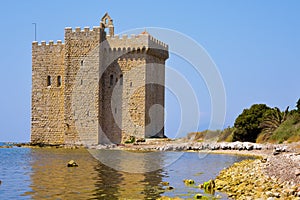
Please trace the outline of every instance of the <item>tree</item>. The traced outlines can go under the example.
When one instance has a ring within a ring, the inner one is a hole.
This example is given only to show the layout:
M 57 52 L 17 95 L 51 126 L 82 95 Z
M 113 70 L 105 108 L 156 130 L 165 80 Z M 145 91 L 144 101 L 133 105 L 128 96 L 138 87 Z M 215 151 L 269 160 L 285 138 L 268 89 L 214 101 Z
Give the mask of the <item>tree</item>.
M 234 124 L 233 141 L 242 141 L 255 142 L 258 135 L 262 130 L 260 126 L 260 124 L 263 120 L 264 114 L 268 111 L 272 109 L 264 104 L 254 104 L 248 109 L 244 109 L 242 113 L 236 119 Z
M 287 116 L 289 112 L 289 105 L 284 112 L 281 112 L 279 108 L 276 107 L 267 112 L 265 113 L 267 113 L 264 118 L 260 125 L 260 126 L 266 134 L 270 134 L 274 132 L 287 118 Z
M 297 110 L 300 114 L 300 98 L 299 98 L 296 105 L 297 109 Z

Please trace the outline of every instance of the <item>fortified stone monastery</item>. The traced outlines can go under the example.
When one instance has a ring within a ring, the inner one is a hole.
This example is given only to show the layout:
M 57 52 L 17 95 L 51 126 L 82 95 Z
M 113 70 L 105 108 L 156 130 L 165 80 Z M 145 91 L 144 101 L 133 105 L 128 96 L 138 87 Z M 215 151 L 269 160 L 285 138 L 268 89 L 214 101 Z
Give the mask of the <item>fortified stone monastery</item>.
M 167 45 L 153 37 L 145 31 L 137 35 L 115 35 L 113 21 L 110 16 L 106 13 L 101 20 L 100 25 L 91 29 L 88 27 L 82 28 L 65 28 L 64 44 L 60 41 L 47 43 L 43 41 L 39 44 L 36 40 L 32 44 L 32 98 L 31 143 L 55 145 L 64 144 L 81 144 L 122 143 L 131 136 L 137 138 L 164 137 L 164 104 L 165 62 L 169 55 Z

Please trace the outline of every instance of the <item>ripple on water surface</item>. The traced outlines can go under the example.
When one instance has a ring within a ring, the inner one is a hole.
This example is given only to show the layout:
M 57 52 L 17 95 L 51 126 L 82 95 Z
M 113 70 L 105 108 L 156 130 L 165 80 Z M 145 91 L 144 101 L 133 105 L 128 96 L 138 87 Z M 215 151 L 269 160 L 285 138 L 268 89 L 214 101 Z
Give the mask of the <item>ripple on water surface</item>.
M 127 152 L 108 150 L 100 150 L 93 153 L 109 158 L 113 162 L 113 166 L 103 164 L 96 159 L 86 149 L 77 149 L 73 150 L 69 149 L 41 148 L 32 149 L 26 148 L 11 148 L 7 149 L 0 149 L 0 179 L 2 183 L 0 186 L 0 199 L 125 199 L 153 199 L 163 196 L 179 196 L 182 198 L 191 198 L 197 193 L 204 193 L 199 188 L 191 186 L 187 186 L 183 183 L 183 179 L 194 179 L 197 185 L 215 177 L 219 171 L 235 162 L 248 158 L 240 156 L 213 154 L 203 154 L 188 152 L 184 153 L 180 152 L 158 152 L 154 154 L 142 153 L 138 156 L 133 156 Z M 70 160 L 74 160 L 78 163 L 79 167 L 71 168 L 66 167 L 66 163 Z M 175 190 L 165 190 L 166 186 L 162 186 L 161 182 L 168 182 Z M 128 169 L 128 167 L 132 170 L 130 171 L 119 171 L 123 169 Z M 133 168 L 138 168 L 135 173 L 131 173 Z M 227 195 L 221 194 L 225 200 Z

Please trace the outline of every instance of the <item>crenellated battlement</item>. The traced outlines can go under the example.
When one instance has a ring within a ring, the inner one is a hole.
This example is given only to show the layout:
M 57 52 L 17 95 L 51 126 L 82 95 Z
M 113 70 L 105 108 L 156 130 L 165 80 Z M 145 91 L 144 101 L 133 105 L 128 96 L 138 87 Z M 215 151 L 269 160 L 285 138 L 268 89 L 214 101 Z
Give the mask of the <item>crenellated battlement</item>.
M 155 46 L 155 45 L 164 47 L 164 49 L 168 50 L 168 45 L 159 40 L 158 40 L 152 36 L 150 34 L 149 36 L 149 40 L 151 45 Z
M 32 44 L 33 47 L 40 46 L 60 46 L 64 45 L 61 40 L 57 40 L 55 44 L 53 40 L 51 40 L 47 43 L 46 41 L 41 41 L 40 43 L 37 41 L 33 41 Z
M 135 34 L 131 34 L 129 38 L 127 34 L 121 35 L 116 35 L 112 37 L 113 36 L 107 35 L 106 38 L 107 44 L 104 44 L 104 50 L 108 52 L 110 54 L 116 55 L 117 54 L 124 54 L 129 52 L 134 53 L 147 53 L 164 59 L 168 58 L 168 45 L 158 40 L 152 36 L 148 34 L 142 34 L 144 33 L 136 35 Z
M 158 40 L 152 36 L 148 34 L 141 34 L 135 35 L 137 34 L 131 34 L 129 38 L 127 34 L 122 34 L 124 35 L 114 35 L 113 37 L 109 35 L 106 35 L 106 39 L 110 42 L 113 42 L 113 44 L 118 44 L 119 42 L 121 49 L 122 47 L 122 44 L 127 44 L 123 46 L 136 45 L 139 43 L 143 43 L 144 45 L 148 47 L 160 49 L 164 50 L 168 50 L 168 45 Z
M 66 27 L 65 29 L 65 33 L 81 33 L 96 32 L 100 32 L 100 27 L 98 26 L 93 26 L 92 30 L 91 28 L 87 26 L 82 29 L 81 27 L 75 27 L 75 29 L 74 29 L 71 27 Z

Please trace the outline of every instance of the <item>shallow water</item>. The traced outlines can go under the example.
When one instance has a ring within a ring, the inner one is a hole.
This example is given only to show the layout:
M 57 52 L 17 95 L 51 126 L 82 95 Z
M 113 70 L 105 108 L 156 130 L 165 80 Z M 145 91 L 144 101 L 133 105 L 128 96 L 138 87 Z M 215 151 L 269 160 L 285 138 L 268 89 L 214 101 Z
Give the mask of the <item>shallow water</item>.
M 109 164 L 106 159 L 100 159 L 103 163 L 94 158 L 87 150 L 83 149 L 70 150 L 66 149 L 44 148 L 38 148 L 34 149 L 26 148 L 9 148 L 7 149 L 0 149 L 0 179 L 2 183 L 0 186 L 0 199 L 155 199 L 161 196 L 179 196 L 182 198 L 192 198 L 196 193 L 200 193 L 204 194 L 204 192 L 195 186 L 187 186 L 183 183 L 182 179 L 194 179 L 197 185 L 215 177 L 219 171 L 235 162 L 248 158 L 240 156 L 215 154 L 201 154 L 193 152 L 172 152 L 142 153 L 138 156 L 132 156 L 138 153 L 134 153 L 128 154 L 124 151 L 104 150 L 91 152 L 96 156 L 100 156 L 110 158 Z M 79 167 L 71 168 L 66 167 L 66 163 L 72 159 L 78 163 Z M 164 181 L 168 181 L 175 190 L 165 190 L 165 186 L 160 183 Z M 223 199 L 226 199 L 226 195 L 221 193 L 217 193 L 213 195 L 221 195 Z

